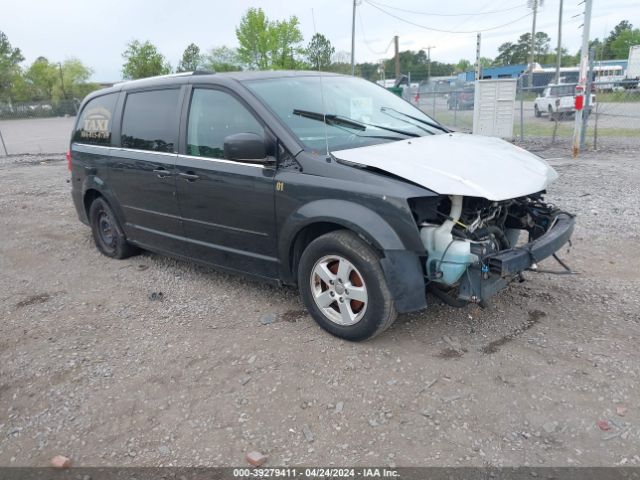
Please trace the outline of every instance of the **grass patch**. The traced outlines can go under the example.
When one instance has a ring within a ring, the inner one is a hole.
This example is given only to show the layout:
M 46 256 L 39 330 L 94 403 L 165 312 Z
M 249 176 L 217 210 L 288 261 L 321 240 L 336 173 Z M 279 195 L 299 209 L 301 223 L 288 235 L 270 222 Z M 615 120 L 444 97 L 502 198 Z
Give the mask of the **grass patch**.
M 596 101 L 600 103 L 638 103 L 638 108 L 640 111 L 640 90 L 624 90 L 626 91 L 602 92 L 596 92 Z
M 640 129 L 636 128 L 604 127 L 598 127 L 598 137 L 623 137 L 640 138 Z M 549 122 L 548 124 L 532 123 L 524 125 L 524 136 L 552 136 L 554 129 L 554 122 Z M 574 126 L 573 122 L 559 123 L 556 133 L 556 137 L 572 137 L 574 130 Z M 514 124 L 514 136 L 518 137 L 520 134 L 520 123 Z M 588 125 L 586 136 L 594 136 L 594 129 L 593 125 Z

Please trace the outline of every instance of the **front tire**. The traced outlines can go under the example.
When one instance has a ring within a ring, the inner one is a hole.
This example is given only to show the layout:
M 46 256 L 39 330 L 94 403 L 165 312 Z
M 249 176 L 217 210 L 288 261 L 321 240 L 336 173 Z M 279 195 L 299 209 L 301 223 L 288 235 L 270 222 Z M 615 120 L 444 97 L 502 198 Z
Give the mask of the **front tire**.
M 389 328 L 397 316 L 393 299 L 381 268 L 378 255 L 369 245 L 352 232 L 345 230 L 338 230 L 319 237 L 309 244 L 302 254 L 298 268 L 298 283 L 302 300 L 316 322 L 324 329 L 335 336 L 352 341 L 360 341 L 374 337 Z
M 131 256 L 137 253 L 138 249 L 127 242 L 125 235 L 113 211 L 104 198 L 98 196 L 91 204 L 89 210 L 89 218 L 93 236 L 97 249 L 103 254 L 108 257 L 118 259 L 123 259 Z

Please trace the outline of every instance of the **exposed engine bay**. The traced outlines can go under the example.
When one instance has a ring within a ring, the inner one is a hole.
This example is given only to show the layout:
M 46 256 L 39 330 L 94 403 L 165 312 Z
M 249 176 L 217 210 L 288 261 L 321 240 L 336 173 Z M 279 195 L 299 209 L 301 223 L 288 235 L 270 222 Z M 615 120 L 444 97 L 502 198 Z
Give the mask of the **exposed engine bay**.
M 456 195 L 414 199 L 409 202 L 427 254 L 425 270 L 426 280 L 445 287 L 453 287 L 465 283 L 471 290 L 480 288 L 478 281 L 471 278 L 468 273 L 472 270 L 483 280 L 488 280 L 491 275 L 508 276 L 509 270 L 503 271 L 501 263 L 494 261 L 508 252 L 514 251 L 519 248 L 520 234 L 527 231 L 528 239 L 520 244 L 528 244 L 541 237 L 551 229 L 560 214 L 568 216 L 553 205 L 544 202 L 541 192 L 523 197 L 500 201 L 492 201 L 482 198 Z M 466 297 L 480 300 L 482 296 L 473 291 Z

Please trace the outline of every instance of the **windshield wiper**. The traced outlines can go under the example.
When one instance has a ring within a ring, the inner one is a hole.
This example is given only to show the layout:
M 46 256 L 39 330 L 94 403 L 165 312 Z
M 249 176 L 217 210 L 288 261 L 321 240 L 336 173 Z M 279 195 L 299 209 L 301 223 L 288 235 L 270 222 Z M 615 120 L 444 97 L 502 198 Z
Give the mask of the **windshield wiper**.
M 384 130 L 411 137 L 419 137 L 420 135 L 416 133 L 384 126 L 359 121 L 343 116 L 335 114 L 325 114 L 303 110 L 294 109 L 292 113 L 302 117 L 324 122 L 329 125 L 336 125 L 345 126 L 362 131 L 366 130 L 367 125 L 368 126 Z
M 366 126 L 363 124 L 350 119 L 346 118 L 333 114 L 325 114 L 314 112 L 304 110 L 294 109 L 292 113 L 296 115 L 314 120 L 323 121 L 330 125 L 332 124 L 346 126 L 362 131 L 366 130 Z
M 391 111 L 418 122 L 440 130 L 446 133 L 450 133 L 454 131 L 442 125 L 412 116 L 412 115 L 402 112 L 390 107 L 386 107 L 382 106 L 380 110 L 383 112 Z

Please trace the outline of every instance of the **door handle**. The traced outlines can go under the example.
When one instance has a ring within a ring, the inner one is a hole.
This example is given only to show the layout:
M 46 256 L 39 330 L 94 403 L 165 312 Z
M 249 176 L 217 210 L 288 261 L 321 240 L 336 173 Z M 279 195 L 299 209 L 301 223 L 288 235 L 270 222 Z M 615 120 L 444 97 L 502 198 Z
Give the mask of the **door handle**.
M 186 180 L 186 181 L 191 182 L 192 182 L 200 178 L 199 175 L 197 175 L 192 172 L 182 173 L 182 172 L 178 174 L 178 175 Z
M 167 170 L 163 168 L 158 168 L 160 169 L 154 169 L 153 172 L 156 173 L 158 178 L 165 178 L 173 175 Z

